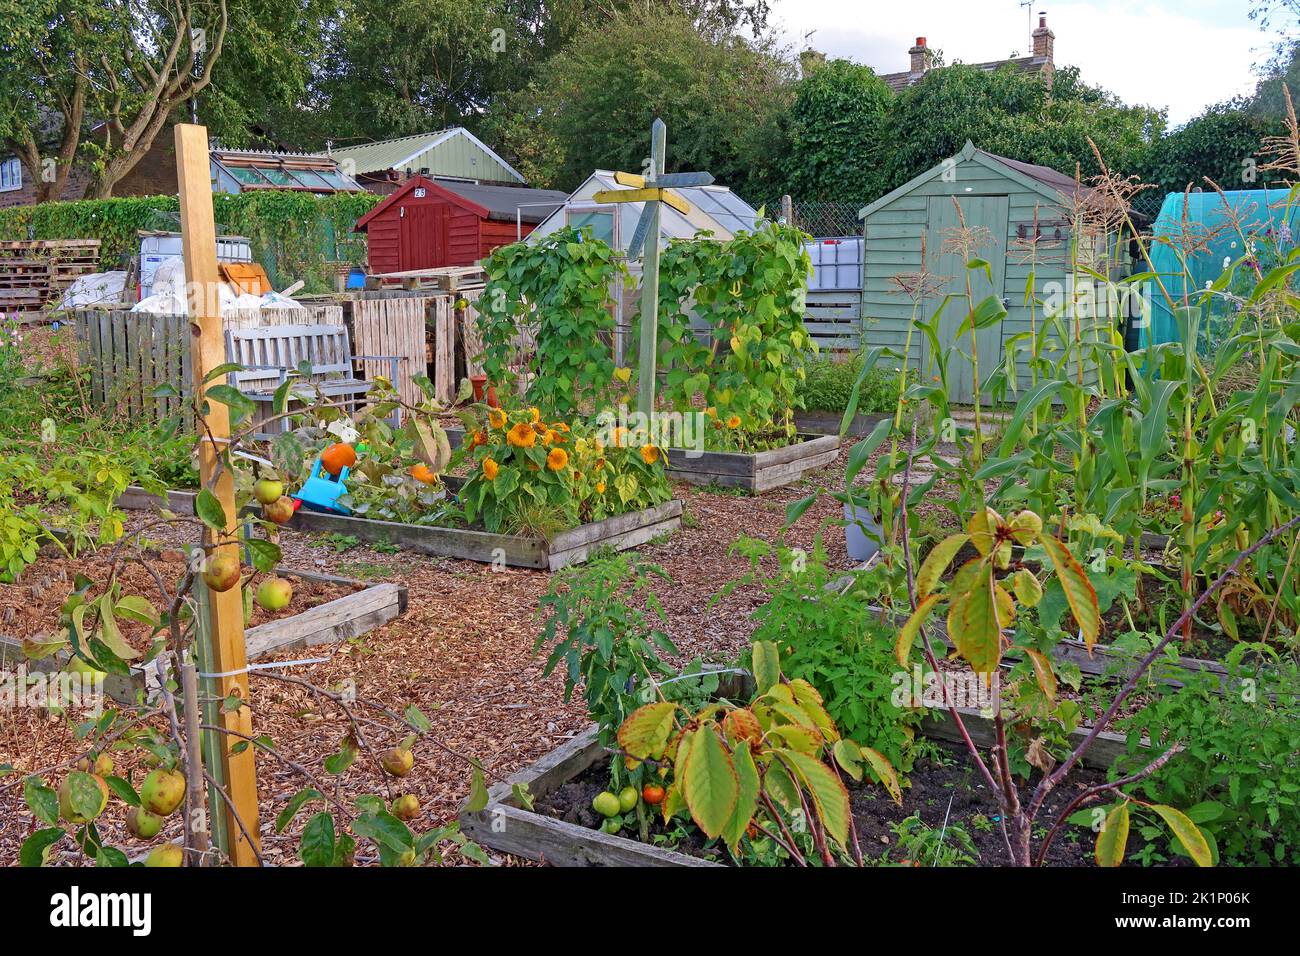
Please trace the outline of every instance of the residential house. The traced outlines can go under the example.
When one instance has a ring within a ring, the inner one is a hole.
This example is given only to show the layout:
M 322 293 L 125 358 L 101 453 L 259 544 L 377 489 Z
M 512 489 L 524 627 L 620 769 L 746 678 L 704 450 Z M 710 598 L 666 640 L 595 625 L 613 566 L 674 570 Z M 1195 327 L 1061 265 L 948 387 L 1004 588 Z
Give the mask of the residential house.
M 1047 25 L 1045 14 L 1040 14 L 1037 28 L 1032 33 L 1031 55 L 969 64 L 981 70 L 993 71 L 1008 65 L 1018 71 L 1041 76 L 1050 88 L 1055 69 L 1054 56 L 1054 33 Z M 909 50 L 910 66 L 907 71 L 885 74 L 880 76 L 896 93 L 921 81 L 933 66 L 934 54 L 928 46 L 926 37 L 920 36 Z

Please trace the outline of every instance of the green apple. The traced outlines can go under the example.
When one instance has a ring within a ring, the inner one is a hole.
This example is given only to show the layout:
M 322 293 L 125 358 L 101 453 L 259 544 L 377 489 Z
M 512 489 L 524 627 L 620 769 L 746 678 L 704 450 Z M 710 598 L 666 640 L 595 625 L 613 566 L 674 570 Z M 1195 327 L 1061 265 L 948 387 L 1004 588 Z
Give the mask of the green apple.
M 185 796 L 186 784 L 184 776 L 175 770 L 159 769 L 151 772 L 145 779 L 140 789 L 140 797 L 143 807 L 151 812 L 165 817 L 173 812 L 180 804 Z
M 400 820 L 407 821 L 415 819 L 420 814 L 420 805 L 418 799 L 412 794 L 403 794 L 395 799 L 392 806 L 392 814 Z
M 205 559 L 202 577 L 205 583 L 213 592 L 222 593 L 231 589 L 240 580 L 241 566 L 237 550 L 233 548 L 225 548 L 220 552 Z
M 384 752 L 381 757 L 381 764 L 384 770 L 393 776 L 404 777 L 409 774 L 413 766 L 414 757 L 411 750 L 401 747 L 394 747 Z
M 282 482 L 273 479 L 263 478 L 256 482 L 253 493 L 257 501 L 264 505 L 269 505 L 281 498 L 284 493 L 284 486 Z
M 154 868 L 168 868 L 181 867 L 184 862 L 184 851 L 181 846 L 174 844 L 166 844 L 152 849 L 146 858 L 144 866 Z
M 258 605 L 268 612 L 274 612 L 282 609 L 288 605 L 292 597 L 292 587 L 288 581 L 282 578 L 274 577 L 263 581 L 258 587 L 255 598 Z
M 159 833 L 164 822 L 162 817 L 140 807 L 131 807 L 126 814 L 126 827 L 131 834 L 140 839 L 151 839 Z

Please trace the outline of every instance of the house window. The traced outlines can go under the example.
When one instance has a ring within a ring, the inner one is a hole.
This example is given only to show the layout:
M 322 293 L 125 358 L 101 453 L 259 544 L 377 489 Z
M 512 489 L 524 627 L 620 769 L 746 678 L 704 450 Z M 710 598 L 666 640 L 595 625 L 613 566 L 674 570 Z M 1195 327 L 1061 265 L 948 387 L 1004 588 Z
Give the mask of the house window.
M 22 188 L 22 168 L 20 160 L 16 157 L 0 159 L 0 191 L 14 191 Z

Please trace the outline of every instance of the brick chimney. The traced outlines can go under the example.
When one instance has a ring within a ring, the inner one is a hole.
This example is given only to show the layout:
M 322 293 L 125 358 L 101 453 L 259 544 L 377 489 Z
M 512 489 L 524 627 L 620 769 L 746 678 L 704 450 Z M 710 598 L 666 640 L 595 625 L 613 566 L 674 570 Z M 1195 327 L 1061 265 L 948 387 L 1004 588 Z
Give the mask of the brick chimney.
M 1040 13 L 1038 28 L 1032 32 L 1032 39 L 1033 43 L 1032 50 L 1034 57 L 1042 57 L 1052 64 L 1054 60 L 1054 43 L 1055 35 L 1047 26 L 1045 13 Z
M 917 37 L 915 45 L 909 49 L 910 59 L 910 74 L 916 75 L 925 73 L 929 67 L 930 54 L 925 37 Z

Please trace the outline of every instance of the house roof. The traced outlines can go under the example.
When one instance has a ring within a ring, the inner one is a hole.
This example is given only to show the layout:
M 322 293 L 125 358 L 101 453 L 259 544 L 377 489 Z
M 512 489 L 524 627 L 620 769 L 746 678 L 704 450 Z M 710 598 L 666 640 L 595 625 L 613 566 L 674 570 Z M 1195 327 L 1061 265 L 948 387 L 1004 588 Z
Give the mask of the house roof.
M 352 146 L 330 149 L 330 155 L 340 160 L 350 160 L 353 164 L 354 173 L 360 175 L 392 169 L 401 169 L 413 163 L 417 158 L 456 136 L 463 136 L 486 153 L 512 177 L 522 183 L 525 178 L 484 143 L 463 127 L 453 127 L 443 130 Z
M 1012 66 L 1017 72 L 1032 73 L 1041 73 L 1053 67 L 1052 60 L 1045 56 L 1028 56 L 970 64 L 963 64 L 988 72 L 992 72 L 1004 66 Z M 925 77 L 927 71 L 916 73 L 904 71 L 895 73 L 881 75 L 880 78 L 896 92 L 900 92 L 904 89 L 917 83 Z M 943 67 L 934 67 L 934 69 L 943 69 Z
M 370 221 L 393 205 L 402 201 L 418 187 L 469 210 L 481 218 L 501 221 L 538 223 L 544 220 L 556 207 L 563 206 L 568 197 L 563 191 L 433 180 L 423 176 L 415 176 L 358 220 L 353 231 L 365 231 Z
M 979 150 L 968 140 L 953 161 L 974 161 L 1003 175 L 1054 202 L 1072 199 L 1076 194 L 1088 198 L 1096 192 L 1095 188 L 1078 184 L 1074 178 L 1045 166 L 1027 163 Z M 934 166 L 859 210 L 859 218 L 865 218 L 878 209 L 890 203 L 926 182 L 942 174 L 948 168 L 945 161 Z

